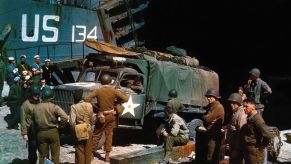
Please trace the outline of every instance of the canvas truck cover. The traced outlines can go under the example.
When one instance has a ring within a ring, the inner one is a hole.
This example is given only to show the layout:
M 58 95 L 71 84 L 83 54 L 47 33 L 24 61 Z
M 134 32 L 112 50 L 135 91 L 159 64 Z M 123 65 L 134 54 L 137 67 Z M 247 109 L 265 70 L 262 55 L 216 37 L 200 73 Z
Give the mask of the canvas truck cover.
M 154 58 L 149 56 L 144 56 L 149 62 L 149 75 L 147 94 L 147 98 L 153 100 L 157 101 L 161 101 L 168 102 L 168 92 L 172 89 L 176 89 L 178 92 L 178 98 L 182 103 L 200 106 L 204 106 L 207 105 L 207 100 L 205 96 L 206 91 L 211 88 L 219 89 L 219 79 L 217 73 L 199 68 L 196 68 L 188 66 L 180 65 L 172 62 L 166 61 L 159 61 Z

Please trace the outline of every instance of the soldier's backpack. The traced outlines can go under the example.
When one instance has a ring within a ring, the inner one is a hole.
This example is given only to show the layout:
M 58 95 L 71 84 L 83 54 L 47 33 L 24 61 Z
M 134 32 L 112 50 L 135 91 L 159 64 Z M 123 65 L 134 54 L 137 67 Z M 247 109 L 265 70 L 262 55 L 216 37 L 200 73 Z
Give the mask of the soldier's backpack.
M 276 161 L 277 158 L 280 152 L 280 149 L 283 144 L 281 141 L 280 132 L 278 128 L 276 127 L 269 126 L 268 129 L 272 136 L 271 142 L 269 143 L 268 148 L 268 159 L 272 161 Z

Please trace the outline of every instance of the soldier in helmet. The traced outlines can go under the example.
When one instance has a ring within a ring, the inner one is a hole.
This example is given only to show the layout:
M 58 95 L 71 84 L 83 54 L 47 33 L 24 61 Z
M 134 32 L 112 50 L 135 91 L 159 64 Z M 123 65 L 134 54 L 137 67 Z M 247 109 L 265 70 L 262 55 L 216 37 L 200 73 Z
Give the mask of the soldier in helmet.
M 21 133 L 23 137 L 23 138 L 28 144 L 28 159 L 31 164 L 35 164 L 37 160 L 37 152 L 36 133 L 35 128 L 32 120 L 33 110 L 37 103 L 38 104 L 40 102 L 39 97 L 39 89 L 37 86 L 33 86 L 29 88 L 29 98 L 25 101 L 23 103 L 21 107 L 21 116 L 20 114 L 21 122 Z
M 248 99 L 255 102 L 257 112 L 262 115 L 265 107 L 264 104 L 268 97 L 272 92 L 272 91 L 268 84 L 260 78 L 260 74 L 261 74 L 260 70 L 258 68 L 254 68 L 249 71 L 250 77 L 246 85 L 247 95 Z
M 240 133 L 242 127 L 246 124 L 247 120 L 247 116 L 244 111 L 243 106 L 243 101 L 241 95 L 238 93 L 233 93 L 229 96 L 228 100 L 230 104 L 232 112 L 232 116 L 227 129 L 227 141 L 229 149 L 230 157 L 230 164 L 238 164 L 242 163 L 243 156 L 243 152 L 241 150 L 242 145 Z
M 160 161 L 160 163 L 168 163 L 170 159 L 170 155 L 174 145 L 178 146 L 185 145 L 186 145 L 189 139 L 189 129 L 188 129 L 184 120 L 176 114 L 174 113 L 173 109 L 169 107 L 165 107 L 165 110 L 164 110 L 167 120 L 165 127 L 160 132 L 161 136 L 162 136 L 164 141 L 164 145 L 165 153 L 164 160 Z
M 218 163 L 219 161 L 219 151 L 222 138 L 221 128 L 224 121 L 224 107 L 220 104 L 219 99 L 220 98 L 218 90 L 214 89 L 209 89 L 206 93 L 205 95 L 209 103 L 208 108 L 206 115 L 203 116 L 203 120 L 207 130 L 206 134 L 207 136 L 207 143 L 208 141 L 207 148 L 207 158 L 206 156 L 207 163 Z
M 112 80 L 111 76 L 107 74 L 103 74 L 105 75 L 101 76 L 101 81 L 102 87 L 97 89 L 90 94 L 86 97 L 85 98 L 86 101 L 91 102 L 92 98 L 96 97 L 97 101 L 98 111 L 97 116 L 99 121 L 95 123 L 95 128 L 93 134 L 93 155 L 96 155 L 96 152 L 98 144 L 101 138 L 104 131 L 105 131 L 106 140 L 105 142 L 104 149 L 106 153 L 105 156 L 105 161 L 109 162 L 109 157 L 110 153 L 112 150 L 112 144 L 113 128 L 115 127 L 116 117 L 116 112 L 114 109 L 114 105 L 117 99 L 120 103 L 128 102 L 129 97 L 120 91 L 115 89 L 111 86 L 108 84 L 111 84 Z
M 173 113 L 177 114 L 178 112 L 182 112 L 184 109 L 185 108 L 183 104 L 177 99 L 178 95 L 178 93 L 175 89 L 171 89 L 168 94 L 169 100 L 167 104 L 167 108 L 168 106 L 172 111 Z M 158 139 L 157 144 L 162 144 L 161 140 L 162 138 L 161 133 L 160 133 L 163 128 L 164 128 L 166 124 L 167 118 L 165 118 L 157 129 L 156 131 L 157 139 Z
M 171 89 L 169 92 L 168 96 L 169 98 L 169 102 L 168 100 L 167 106 L 171 108 L 172 109 L 174 113 L 182 112 L 184 109 L 185 108 L 183 104 L 177 99 L 178 95 L 178 93 L 175 89 Z
M 33 117 L 37 133 L 37 137 L 39 154 L 39 163 L 44 163 L 45 158 L 49 154 L 48 150 L 50 150 L 50 152 L 52 159 L 51 159 L 53 163 L 58 164 L 60 163 L 60 140 L 59 135 L 58 128 L 61 127 L 65 126 L 68 120 L 68 117 L 64 111 L 57 105 L 52 103 L 51 101 L 53 98 L 53 91 L 49 88 L 43 92 L 42 97 L 42 102 L 36 105 L 33 111 Z

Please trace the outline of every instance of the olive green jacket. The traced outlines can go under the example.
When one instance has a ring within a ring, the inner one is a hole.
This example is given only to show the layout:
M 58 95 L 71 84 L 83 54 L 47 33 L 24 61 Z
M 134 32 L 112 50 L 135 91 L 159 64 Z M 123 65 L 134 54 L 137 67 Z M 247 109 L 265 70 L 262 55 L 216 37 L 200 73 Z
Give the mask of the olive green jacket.
M 182 112 L 183 111 L 185 107 L 184 106 L 177 98 L 172 98 L 174 99 L 170 99 L 167 104 L 168 108 L 169 106 L 173 111 L 173 113 Z
M 23 101 L 22 102 L 23 98 L 22 92 L 21 90 L 21 86 L 20 88 L 19 84 L 13 83 L 10 88 L 8 96 L 7 105 L 9 106 L 14 105 L 18 105 L 20 106 Z
M 57 128 L 61 126 L 64 126 L 68 121 L 68 117 L 67 115 L 59 106 L 52 103 L 48 101 L 43 101 L 35 106 L 33 113 L 34 113 L 34 117 L 33 118 L 36 125 L 37 130 L 41 130 L 40 131 L 44 130 L 48 130 L 53 128 Z
M 21 121 L 21 134 L 23 135 L 27 135 L 29 127 L 32 127 L 33 125 L 32 119 L 34 107 L 37 105 L 33 103 L 32 103 L 27 99 L 28 100 L 24 101 L 21 107 L 21 111 L 20 115 Z
M 266 147 L 270 142 L 272 137 L 268 130 L 267 126 L 261 115 L 256 112 L 258 111 L 254 111 L 248 118 L 247 120 L 247 124 L 244 125 L 241 130 L 243 142 L 244 142 L 244 145 L 249 146 L 262 147 Z

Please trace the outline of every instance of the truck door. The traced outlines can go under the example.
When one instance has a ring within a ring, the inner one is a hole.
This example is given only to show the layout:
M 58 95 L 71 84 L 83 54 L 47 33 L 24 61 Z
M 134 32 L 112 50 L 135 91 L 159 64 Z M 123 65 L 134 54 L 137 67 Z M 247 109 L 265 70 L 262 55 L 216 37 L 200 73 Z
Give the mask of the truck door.
M 146 98 L 145 94 L 146 88 L 146 84 L 144 75 L 140 74 L 132 73 L 124 73 L 120 79 L 120 89 L 123 91 L 128 95 L 129 95 L 129 101 L 121 105 L 124 107 L 123 113 L 122 111 L 119 116 L 120 122 L 120 124 L 128 124 L 133 123 L 136 125 L 143 125 L 144 118 L 145 102 L 145 98 Z

